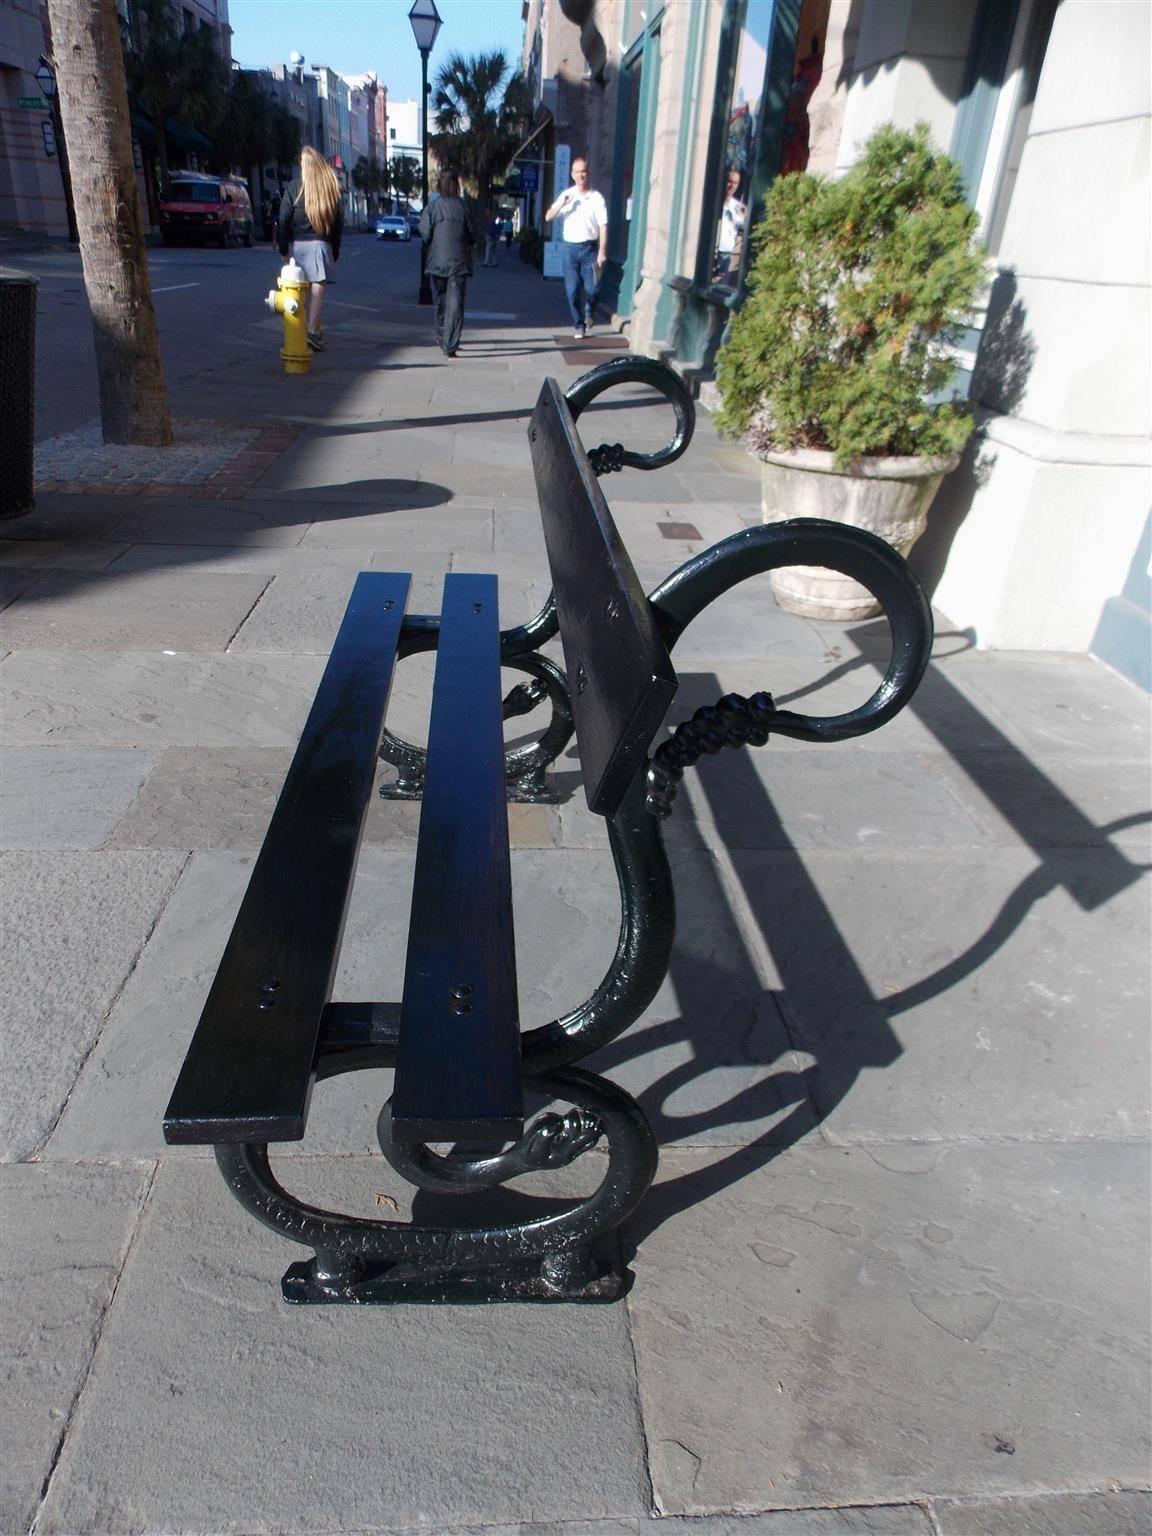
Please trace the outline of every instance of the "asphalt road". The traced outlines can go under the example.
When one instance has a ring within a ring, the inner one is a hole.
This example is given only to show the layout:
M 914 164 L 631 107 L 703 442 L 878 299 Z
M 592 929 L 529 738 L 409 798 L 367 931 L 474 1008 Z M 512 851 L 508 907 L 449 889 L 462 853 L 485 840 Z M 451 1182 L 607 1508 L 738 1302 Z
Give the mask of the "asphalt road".
M 280 257 L 266 242 L 247 249 L 154 248 L 148 257 L 167 379 L 173 389 L 179 381 L 251 352 L 254 367 L 268 366 L 268 337 L 255 329 L 270 316 L 263 302 L 279 271 Z M 99 414 L 92 327 L 78 254 L 40 253 L 5 262 L 7 266 L 39 277 L 37 317 L 36 440 L 78 428 Z M 419 242 L 380 242 L 370 235 L 351 235 L 344 240 L 338 278 L 328 297 L 334 314 L 346 306 L 371 310 L 387 292 L 418 290 Z

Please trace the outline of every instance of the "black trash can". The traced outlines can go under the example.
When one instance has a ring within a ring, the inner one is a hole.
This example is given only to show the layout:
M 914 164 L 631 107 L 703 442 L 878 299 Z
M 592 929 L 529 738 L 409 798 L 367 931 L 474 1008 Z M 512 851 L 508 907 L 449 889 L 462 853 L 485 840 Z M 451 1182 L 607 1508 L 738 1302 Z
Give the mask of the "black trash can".
M 15 517 L 34 508 L 33 491 L 35 343 L 35 322 L 38 279 L 27 274 L 0 268 L 0 518 Z

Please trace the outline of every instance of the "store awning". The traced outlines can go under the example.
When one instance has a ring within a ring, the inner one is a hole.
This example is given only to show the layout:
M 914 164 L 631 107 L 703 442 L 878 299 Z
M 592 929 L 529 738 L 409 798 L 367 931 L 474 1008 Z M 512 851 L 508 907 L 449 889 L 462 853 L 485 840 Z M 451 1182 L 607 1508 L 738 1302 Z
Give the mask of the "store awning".
M 168 143 L 201 154 L 211 150 L 211 141 L 197 129 L 169 115 L 165 120 L 165 131 Z M 134 106 L 130 113 L 131 132 L 143 147 L 154 149 L 156 141 L 156 130 L 153 119 Z
M 212 149 L 211 141 L 197 129 L 172 117 L 165 117 L 165 129 L 169 142 L 200 153 Z
M 551 113 L 545 109 L 545 115 L 543 120 L 527 137 L 511 157 L 509 164 L 514 163 L 533 142 L 553 121 Z

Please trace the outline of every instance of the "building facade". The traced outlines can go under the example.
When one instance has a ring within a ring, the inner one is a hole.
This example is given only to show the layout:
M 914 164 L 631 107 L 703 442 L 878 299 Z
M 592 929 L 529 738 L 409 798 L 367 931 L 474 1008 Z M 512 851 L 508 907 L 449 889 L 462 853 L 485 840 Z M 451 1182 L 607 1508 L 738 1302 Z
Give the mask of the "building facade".
M 524 65 L 547 75 L 550 47 L 566 26 L 579 39 L 580 67 L 559 63 L 566 91 L 584 99 L 561 135 L 545 124 L 552 164 L 560 147 L 587 152 L 593 179 L 610 201 L 612 262 L 603 293 L 635 350 L 667 358 L 697 381 L 708 404 L 715 354 L 745 290 L 750 232 L 774 177 L 788 169 L 843 172 L 876 125 L 929 123 L 934 139 L 960 162 L 990 253 L 989 298 L 956 376 L 976 407 L 979 426 L 961 468 L 945 481 L 914 559 L 944 616 L 983 647 L 1091 651 L 1146 687 L 1149 682 L 1149 445 L 1152 381 L 1149 224 L 1150 20 L 1143 0 L 770 0 L 528 0 Z M 732 182 L 745 219 L 734 228 Z M 543 121 L 550 96 L 542 83 L 537 96 Z
M 35 76 L 43 58 L 52 58 L 52 43 L 45 0 L 4 0 L 0 5 L 0 230 L 64 239 L 68 233 L 67 207 L 61 168 L 60 125 Z M 182 31 L 208 30 L 226 66 L 231 61 L 231 32 L 227 0 L 172 0 L 173 17 Z M 157 199 L 152 163 L 156 129 L 146 116 L 136 110 L 131 117 L 142 214 L 146 224 L 156 224 Z M 169 121 L 168 134 L 172 145 L 183 150 L 189 168 L 197 168 L 197 155 L 208 142 L 185 125 Z M 130 28 L 132 14 L 129 0 L 116 0 L 125 29 Z
M 52 113 L 35 76 L 42 56 L 51 53 L 43 0 L 13 0 L 0 7 L 0 229 L 65 238 L 67 231 L 66 203 Z
M 415 162 L 418 168 L 422 165 L 423 145 L 423 124 L 419 101 L 414 98 L 401 101 L 389 101 L 388 114 L 388 160 L 392 164 L 402 157 Z M 414 193 L 408 200 L 410 206 L 417 207 L 420 203 L 419 170 Z M 394 205 L 398 206 L 395 182 L 393 188 Z M 434 175 L 430 166 L 430 178 Z

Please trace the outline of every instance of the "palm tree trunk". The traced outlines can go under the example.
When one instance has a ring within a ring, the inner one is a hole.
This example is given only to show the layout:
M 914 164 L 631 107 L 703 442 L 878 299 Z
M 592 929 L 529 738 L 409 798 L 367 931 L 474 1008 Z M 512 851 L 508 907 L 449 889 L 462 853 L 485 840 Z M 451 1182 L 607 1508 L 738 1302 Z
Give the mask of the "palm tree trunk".
M 115 0 L 48 0 L 61 110 L 67 142 L 72 149 L 73 187 L 85 284 L 93 320 L 103 436 L 106 442 L 163 446 L 172 443 L 173 434 L 150 285 L 132 153 L 126 85 Z

